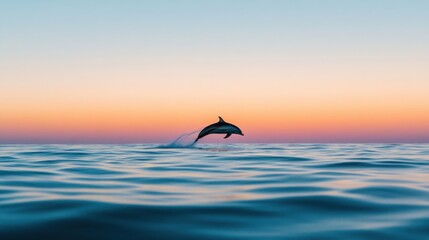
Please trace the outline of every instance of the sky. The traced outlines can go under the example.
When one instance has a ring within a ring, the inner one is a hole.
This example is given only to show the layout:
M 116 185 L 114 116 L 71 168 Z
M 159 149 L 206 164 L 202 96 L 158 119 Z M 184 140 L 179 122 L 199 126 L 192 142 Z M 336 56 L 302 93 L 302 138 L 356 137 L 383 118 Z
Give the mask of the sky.
M 217 115 L 241 128 L 245 136 L 234 135 L 225 140 L 221 135 L 207 137 L 200 142 L 411 142 L 429 142 L 429 0 L 360 0 L 352 1 L 268 0 L 164 1 L 110 0 L 38 1 L 0 1 L 0 143 L 138 143 L 171 141 L 181 134 L 198 130 L 217 121 Z

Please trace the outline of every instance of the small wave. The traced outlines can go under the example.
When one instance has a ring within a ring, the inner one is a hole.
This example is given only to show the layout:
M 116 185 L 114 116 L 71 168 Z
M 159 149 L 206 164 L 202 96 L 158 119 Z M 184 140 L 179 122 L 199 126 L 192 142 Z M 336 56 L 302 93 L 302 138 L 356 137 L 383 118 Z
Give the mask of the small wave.
M 315 193 L 326 192 L 331 190 L 330 188 L 320 187 L 300 186 L 271 186 L 267 187 L 262 187 L 249 190 L 252 192 L 273 193 L 285 193 L 285 192 L 289 194 L 292 193 Z
M 12 161 L 18 159 L 17 157 L 9 156 L 0 156 L 0 161 Z
M 415 164 L 408 163 L 404 163 L 392 161 L 383 161 L 373 162 L 349 161 L 347 162 L 330 163 L 326 164 L 319 164 L 318 167 L 323 168 L 345 168 L 343 169 L 358 168 L 366 169 L 377 168 L 381 169 L 390 168 L 411 168 L 416 167 Z
M 99 168 L 101 167 L 95 168 L 97 167 L 67 167 L 69 168 L 64 168 L 60 170 L 62 171 L 69 172 L 84 175 L 114 175 L 121 174 L 121 172 L 117 171 L 110 170 Z
M 28 152 L 23 152 L 19 153 L 19 155 L 30 156 L 52 156 L 71 157 L 80 157 L 92 155 L 90 153 L 86 152 L 60 151 L 26 151 Z
M 284 156 L 280 156 L 260 155 L 244 155 L 240 156 L 219 156 L 218 159 L 220 160 L 224 160 L 231 161 L 229 160 L 240 161 L 259 161 L 272 162 L 270 163 L 277 162 L 292 162 L 299 161 L 297 162 L 305 161 L 309 161 L 312 159 L 302 157 Z
M 429 197 L 428 193 L 422 190 L 412 188 L 408 188 L 397 186 L 383 186 L 382 185 L 378 186 L 368 187 L 352 189 L 347 192 L 354 193 L 356 193 L 362 195 L 381 198 L 394 198 L 398 196 L 402 196 L 400 197 L 405 199 L 423 197 Z
M 52 176 L 57 174 L 51 172 L 45 171 L 40 171 L 29 169 L 16 170 L 8 169 L 9 170 L 4 169 L 0 169 L 0 176 L 4 177 L 19 176 L 23 177 L 48 176 Z

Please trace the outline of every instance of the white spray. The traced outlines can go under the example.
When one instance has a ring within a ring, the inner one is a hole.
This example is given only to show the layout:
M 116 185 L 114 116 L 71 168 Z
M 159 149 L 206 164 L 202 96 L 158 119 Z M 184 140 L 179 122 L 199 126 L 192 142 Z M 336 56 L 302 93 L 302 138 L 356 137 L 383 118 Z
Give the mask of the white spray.
M 194 141 L 196 138 L 195 134 L 200 132 L 199 130 L 197 131 L 195 131 L 188 133 L 183 134 L 178 137 L 173 141 L 170 143 L 163 145 L 158 146 L 161 148 L 191 148 L 195 145 Z

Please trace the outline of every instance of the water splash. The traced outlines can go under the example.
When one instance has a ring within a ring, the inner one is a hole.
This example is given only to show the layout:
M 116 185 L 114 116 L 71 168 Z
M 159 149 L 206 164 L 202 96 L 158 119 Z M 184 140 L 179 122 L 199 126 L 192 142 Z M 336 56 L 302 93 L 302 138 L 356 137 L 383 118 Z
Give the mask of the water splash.
M 197 136 L 195 134 L 199 132 L 199 130 L 183 134 L 176 138 L 173 142 L 166 144 L 164 144 L 157 147 L 159 148 L 192 148 L 196 143 L 194 142 Z

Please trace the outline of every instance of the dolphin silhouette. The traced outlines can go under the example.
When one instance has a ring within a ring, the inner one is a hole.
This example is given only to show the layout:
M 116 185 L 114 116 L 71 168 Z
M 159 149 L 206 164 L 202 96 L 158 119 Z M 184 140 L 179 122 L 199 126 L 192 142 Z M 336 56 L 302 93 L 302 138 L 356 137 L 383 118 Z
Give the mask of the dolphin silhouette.
M 225 134 L 227 135 L 223 138 L 229 138 L 232 134 L 236 134 L 244 136 L 244 135 L 240 129 L 236 126 L 232 124 L 225 122 L 219 115 L 219 121 L 206 127 L 199 133 L 197 138 L 194 142 L 193 144 L 195 144 L 199 139 L 204 137 L 210 134 Z

